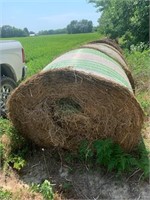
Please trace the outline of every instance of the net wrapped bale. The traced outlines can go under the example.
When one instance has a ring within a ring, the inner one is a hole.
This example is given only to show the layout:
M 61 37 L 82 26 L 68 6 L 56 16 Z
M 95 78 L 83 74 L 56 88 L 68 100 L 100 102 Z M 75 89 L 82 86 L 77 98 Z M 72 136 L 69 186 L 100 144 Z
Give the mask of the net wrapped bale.
M 22 135 L 30 139 L 42 147 L 57 146 L 75 151 L 79 147 L 81 140 L 87 140 L 91 142 L 98 139 L 112 138 L 116 142 L 122 146 L 126 150 L 131 150 L 140 141 L 140 133 L 143 121 L 143 113 L 141 108 L 135 98 L 133 93 L 134 87 L 132 76 L 121 54 L 121 52 L 111 45 L 104 41 L 102 42 L 92 43 L 85 45 L 80 48 L 67 52 L 54 60 L 39 73 L 30 78 L 20 85 L 12 94 L 8 102 L 9 117 L 12 121 L 14 125 Z

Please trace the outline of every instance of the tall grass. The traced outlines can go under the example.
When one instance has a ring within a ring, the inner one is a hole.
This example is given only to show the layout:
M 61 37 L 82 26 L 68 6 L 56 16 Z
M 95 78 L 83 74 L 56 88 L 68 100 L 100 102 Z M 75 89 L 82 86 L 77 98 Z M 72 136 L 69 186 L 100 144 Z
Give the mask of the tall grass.
M 136 89 L 136 96 L 147 117 L 150 117 L 150 58 L 149 53 L 150 55 L 150 50 L 144 50 L 143 52 L 136 50 L 130 52 L 126 52 L 126 58 L 130 66 L 131 71 L 134 78 Z

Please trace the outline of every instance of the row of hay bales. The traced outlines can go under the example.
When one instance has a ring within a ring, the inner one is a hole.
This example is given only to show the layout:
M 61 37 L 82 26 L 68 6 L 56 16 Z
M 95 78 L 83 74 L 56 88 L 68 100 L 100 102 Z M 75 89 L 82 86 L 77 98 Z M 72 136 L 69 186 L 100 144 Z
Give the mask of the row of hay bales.
M 68 149 L 74 151 L 79 147 L 81 141 L 86 139 L 91 142 L 98 139 L 111 138 L 122 146 L 126 150 L 132 150 L 138 143 L 141 136 L 140 134 L 143 121 L 143 112 L 134 95 L 134 82 L 126 62 L 118 45 L 111 40 L 105 39 L 86 44 L 77 49 L 72 50 L 56 58 L 39 73 L 30 78 L 20 85 L 12 94 L 8 102 L 9 117 L 12 121 L 14 125 L 22 135 L 30 139 L 42 147 L 56 146 Z

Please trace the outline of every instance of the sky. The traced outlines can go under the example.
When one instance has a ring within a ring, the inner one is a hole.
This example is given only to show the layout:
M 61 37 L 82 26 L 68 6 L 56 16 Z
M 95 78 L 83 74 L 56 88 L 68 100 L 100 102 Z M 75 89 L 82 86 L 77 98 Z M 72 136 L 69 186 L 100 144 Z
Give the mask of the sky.
M 94 26 L 95 26 L 99 25 L 97 21 L 101 14 L 97 12 L 97 8 L 94 7 L 94 4 L 86 2 L 88 1 L 86 0 L 0 0 L 0 27 L 4 25 L 8 25 L 23 29 L 23 28 L 27 27 L 29 31 L 33 31 L 37 33 L 38 31 L 45 30 L 64 28 L 73 20 L 80 20 L 85 19 L 90 20 L 92 21 Z

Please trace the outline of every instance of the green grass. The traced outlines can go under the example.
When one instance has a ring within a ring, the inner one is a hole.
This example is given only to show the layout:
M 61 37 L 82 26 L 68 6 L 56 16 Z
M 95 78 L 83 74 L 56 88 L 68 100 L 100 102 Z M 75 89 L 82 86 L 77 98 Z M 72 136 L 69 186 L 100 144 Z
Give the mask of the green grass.
M 53 200 L 54 198 L 54 194 L 51 183 L 47 180 L 46 180 L 41 184 L 32 184 L 31 189 L 32 191 L 41 193 L 43 196 L 44 200 Z
M 24 157 L 26 153 L 28 148 L 28 144 L 27 144 L 25 139 L 20 135 L 18 133 L 9 120 L 0 118 L 0 123 L 0 162 L 3 167 L 3 169 L 6 171 L 8 168 L 10 164 L 14 169 L 19 170 L 25 165 L 25 162 Z

